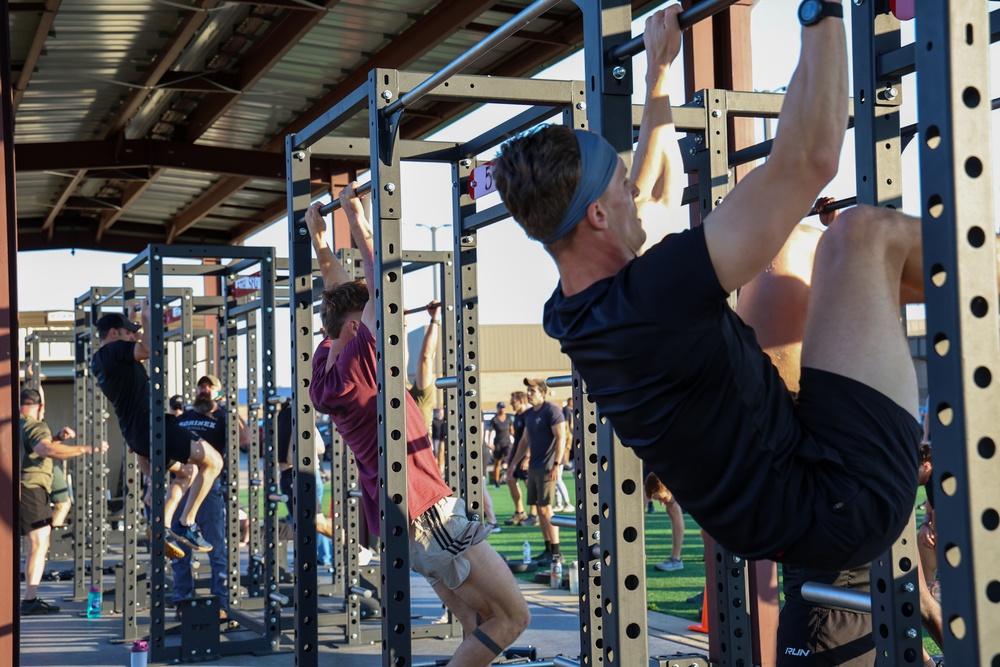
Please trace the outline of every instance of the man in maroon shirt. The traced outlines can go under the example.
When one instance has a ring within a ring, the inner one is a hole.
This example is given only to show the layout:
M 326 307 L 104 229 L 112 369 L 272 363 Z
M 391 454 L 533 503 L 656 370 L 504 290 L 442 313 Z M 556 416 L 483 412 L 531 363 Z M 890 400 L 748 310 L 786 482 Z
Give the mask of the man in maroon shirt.
M 527 627 L 531 615 L 515 581 L 500 556 L 484 541 L 489 533 L 480 521 L 467 519 L 464 499 L 454 498 L 441 478 L 425 422 L 413 397 L 405 393 L 410 550 L 411 567 L 427 579 L 448 608 L 460 618 L 466 637 L 448 665 L 487 665 Z M 306 221 L 321 269 L 325 288 L 321 315 L 325 336 L 314 356 L 310 396 L 317 410 L 331 416 L 344 440 L 354 453 L 370 530 L 379 533 L 379 511 L 376 354 L 373 287 L 375 283 L 372 234 L 353 183 L 340 193 L 342 207 L 349 221 L 354 240 L 361 252 L 366 281 L 353 281 L 331 252 L 326 236 L 327 227 L 316 203 L 307 210 Z

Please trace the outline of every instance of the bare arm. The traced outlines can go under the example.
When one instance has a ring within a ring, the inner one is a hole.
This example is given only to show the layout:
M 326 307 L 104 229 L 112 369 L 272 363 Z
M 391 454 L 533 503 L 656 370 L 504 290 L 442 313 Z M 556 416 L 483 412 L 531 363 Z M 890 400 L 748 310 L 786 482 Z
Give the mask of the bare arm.
M 649 16 L 646 22 L 644 36 L 648 66 L 646 78 L 647 89 L 640 131 L 632 167 L 632 179 L 641 193 L 636 201 L 639 217 L 646 226 L 655 222 L 667 215 L 669 208 L 679 206 L 683 189 L 684 170 L 673 119 L 668 92 L 670 67 L 679 52 L 681 44 L 681 32 L 677 19 L 681 6 L 675 5 Z M 660 241 L 652 235 L 646 245 Z
M 319 212 L 320 204 L 315 202 L 307 209 L 305 217 L 313 248 L 320 266 L 324 286 L 327 290 L 332 286 L 350 281 L 350 277 L 346 270 L 334 255 L 329 244 L 328 229 L 325 219 Z
M 801 55 L 783 104 L 778 131 L 769 160 L 749 174 L 704 222 L 706 241 L 713 266 L 723 290 L 733 291 L 764 270 L 776 255 L 795 226 L 810 209 L 822 189 L 836 174 L 848 118 L 848 96 L 845 33 L 842 19 L 828 18 L 813 26 L 803 28 Z
M 920 613 L 923 626 L 934 640 L 942 649 L 944 648 L 941 606 L 933 596 L 924 583 L 925 579 L 919 557 L 917 560 L 919 584 Z
M 361 199 L 355 192 L 357 182 L 352 182 L 339 193 L 342 208 L 347 215 L 353 239 L 360 251 L 365 275 L 369 298 L 362 315 L 362 321 L 370 331 L 375 332 L 374 304 L 375 300 L 374 293 L 377 278 L 374 274 L 374 260 L 373 235 L 371 227 L 365 215 Z
M 564 421 L 552 426 L 553 440 L 554 438 L 555 456 L 553 466 L 550 472 L 550 479 L 554 480 L 558 478 L 562 471 L 562 463 L 566 439 L 566 422 Z
M 133 350 L 134 358 L 138 363 L 150 358 L 150 350 L 149 341 L 151 326 L 150 305 L 148 299 L 141 301 L 140 308 L 142 327 L 135 346 Z M 128 313 L 128 317 L 130 321 L 134 321 L 134 306 L 130 306 Z
M 513 479 L 514 472 L 520 468 L 521 462 L 527 453 L 529 449 L 530 444 L 527 430 L 525 430 L 517 444 L 515 453 L 507 470 L 507 480 Z
M 438 317 L 440 302 L 434 301 L 427 306 L 427 312 L 431 319 L 426 329 L 421 348 L 416 370 L 414 386 L 419 390 L 431 387 L 435 381 L 434 366 L 434 357 L 437 352 L 440 328 L 440 321 Z
M 64 460 L 87 454 L 95 453 L 95 451 L 107 451 L 108 447 L 108 443 L 104 441 L 99 449 L 91 445 L 85 445 L 81 446 L 73 445 L 66 445 L 54 439 L 51 440 L 43 440 L 35 444 L 32 449 L 35 454 L 42 457 L 58 460 Z

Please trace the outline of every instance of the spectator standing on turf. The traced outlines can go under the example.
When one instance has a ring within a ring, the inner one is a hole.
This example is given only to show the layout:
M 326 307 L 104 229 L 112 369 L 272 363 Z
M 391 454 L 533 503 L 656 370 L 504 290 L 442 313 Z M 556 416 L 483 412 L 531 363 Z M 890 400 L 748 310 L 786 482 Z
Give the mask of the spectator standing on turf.
M 644 488 L 645 495 L 652 501 L 659 502 L 665 507 L 671 522 L 671 533 L 672 539 L 671 556 L 666 560 L 655 565 L 655 569 L 662 571 L 673 571 L 682 570 L 684 566 L 681 556 L 685 527 L 683 512 L 671 493 L 655 474 L 650 472 L 645 479 Z
M 104 315 L 96 323 L 100 345 L 91 362 L 92 371 L 102 391 L 112 404 L 119 421 L 126 446 L 137 454 L 139 469 L 151 480 L 150 459 L 150 381 L 142 362 L 150 357 L 148 334 L 150 326 L 150 309 L 148 301 L 143 301 L 140 308 L 142 326 L 133 322 L 134 309 L 130 307 L 128 317 L 119 313 Z M 169 472 L 176 473 L 168 490 L 164 513 L 166 527 L 173 525 L 174 513 L 186 491 L 191 487 L 180 517 L 181 532 L 171 535 L 187 547 L 201 551 L 209 551 L 212 547 L 203 537 L 195 522 L 197 512 L 223 467 L 223 461 L 217 450 L 207 443 L 181 428 L 174 414 L 161 415 L 165 422 L 165 455 Z M 141 338 L 135 335 L 141 330 Z
M 401 508 L 409 522 L 410 566 L 427 579 L 446 606 L 460 618 L 466 636 L 448 664 L 454 666 L 485 667 L 526 629 L 531 615 L 511 573 L 499 555 L 485 541 L 489 531 L 480 521 L 468 518 L 464 500 L 452 496 L 451 488 L 444 484 L 433 455 L 427 427 L 411 394 L 404 393 L 408 507 Z M 378 534 L 380 509 L 377 366 L 376 361 L 374 295 L 378 277 L 374 275 L 373 236 L 353 183 L 340 193 L 340 200 L 362 258 L 366 281 L 353 281 L 329 249 L 326 223 L 319 213 L 319 204 L 308 207 L 306 221 L 322 273 L 325 290 L 321 315 L 325 336 L 314 354 L 310 396 L 317 411 L 331 415 L 346 444 L 354 451 L 362 494 L 362 503 L 372 531 Z
M 563 452 L 567 442 L 566 425 L 560 408 L 546 399 L 547 386 L 544 380 L 525 378 L 526 394 L 531 407 L 524 412 L 525 427 L 513 457 L 513 467 L 508 469 L 508 482 L 512 479 L 514 470 L 518 467 L 524 456 L 530 452 L 527 486 L 527 503 L 537 505 L 539 522 L 545 542 L 545 550 L 534 559 L 541 564 L 550 563 L 560 552 L 559 528 L 551 524 L 553 500 L 557 477 L 561 476 Z
M 511 407 L 514 412 L 513 419 L 513 444 L 507 462 L 506 482 L 515 505 L 514 515 L 505 521 L 505 525 L 522 525 L 531 526 L 537 524 L 537 508 L 533 505 L 529 506 L 530 514 L 525 512 L 523 501 L 524 495 L 520 489 L 519 480 L 527 480 L 527 469 L 530 452 L 519 465 L 514 465 L 514 456 L 519 442 L 524 431 L 524 413 L 531 406 L 528 402 L 526 393 L 522 391 L 512 392 L 510 399 Z
M 485 433 L 485 444 L 492 453 L 494 486 L 499 488 L 502 474 L 503 464 L 511 452 L 514 431 L 513 422 L 513 417 L 506 412 L 506 403 L 500 401 L 496 407 L 497 411 L 488 424 Z
M 25 589 L 20 608 L 20 615 L 39 615 L 59 613 L 60 607 L 48 604 L 36 595 L 44 570 L 50 544 L 52 513 L 50 502 L 53 462 L 93 453 L 108 451 L 106 441 L 97 449 L 90 445 L 80 446 L 67 445 L 62 443 L 76 436 L 75 431 L 67 425 L 54 437 L 44 419 L 45 406 L 40 391 L 28 388 L 20 392 L 20 438 L 22 450 L 20 490 L 21 500 L 20 514 L 21 532 L 24 537 Z

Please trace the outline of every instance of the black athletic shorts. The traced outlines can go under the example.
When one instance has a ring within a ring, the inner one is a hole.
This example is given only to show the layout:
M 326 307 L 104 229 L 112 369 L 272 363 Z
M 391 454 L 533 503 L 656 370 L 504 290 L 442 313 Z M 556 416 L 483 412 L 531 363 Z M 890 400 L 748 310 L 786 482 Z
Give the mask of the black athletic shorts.
M 837 572 L 824 572 L 784 565 L 782 582 L 785 602 L 780 613 L 777 634 L 777 667 L 822 667 L 840 665 L 851 667 L 872 667 L 875 663 L 875 646 L 870 615 L 841 608 L 815 605 L 801 598 L 801 586 L 807 582 L 814 582 L 867 593 L 870 589 L 870 563 L 855 569 Z
M 187 463 L 190 458 L 192 442 L 200 440 L 198 436 L 180 426 L 175 415 L 166 412 L 165 417 L 166 456 L 168 468 L 174 462 Z M 143 451 L 133 448 L 136 454 L 149 458 L 150 450 Z
M 814 606 L 802 600 L 786 600 L 779 616 L 776 667 L 872 667 L 875 663 L 875 642 L 872 632 L 871 615 L 842 609 Z
M 917 486 L 917 448 L 923 433 L 912 415 L 883 394 L 864 384 L 837 374 L 803 367 L 797 401 L 798 416 L 804 430 L 823 450 L 834 454 L 819 462 L 802 461 L 803 469 L 815 491 L 812 520 L 807 531 L 775 556 L 774 560 L 829 571 L 848 569 L 873 560 L 885 551 L 902 532 L 913 509 Z M 726 536 L 716 536 L 724 545 Z M 795 503 L 790 497 L 785 503 Z
M 20 521 L 22 535 L 51 524 L 53 514 L 50 502 L 49 493 L 46 489 L 35 487 L 21 487 Z
M 504 461 L 509 458 L 511 449 L 508 445 L 504 447 L 495 447 L 493 451 L 493 456 L 492 458 L 494 462 Z

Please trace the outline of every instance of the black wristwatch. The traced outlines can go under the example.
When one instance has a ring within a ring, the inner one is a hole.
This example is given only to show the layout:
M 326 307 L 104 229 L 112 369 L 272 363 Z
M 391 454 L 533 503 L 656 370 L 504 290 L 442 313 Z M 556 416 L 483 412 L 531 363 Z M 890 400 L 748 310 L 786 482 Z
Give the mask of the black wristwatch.
M 830 17 L 843 19 L 844 14 L 842 5 L 834 2 L 826 2 L 822 0 L 803 0 L 800 5 L 798 11 L 798 19 L 803 26 L 811 26 L 816 24 L 825 18 Z

